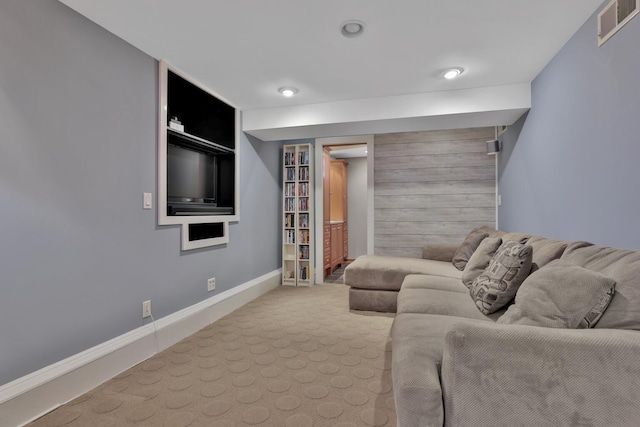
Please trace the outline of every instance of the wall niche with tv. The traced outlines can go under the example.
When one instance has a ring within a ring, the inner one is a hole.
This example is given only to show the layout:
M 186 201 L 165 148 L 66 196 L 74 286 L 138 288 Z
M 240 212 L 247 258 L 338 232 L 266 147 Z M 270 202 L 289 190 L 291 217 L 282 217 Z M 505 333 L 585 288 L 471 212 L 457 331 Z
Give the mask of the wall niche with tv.
M 228 223 L 239 221 L 238 167 L 239 113 L 237 109 L 191 78 L 160 61 L 159 68 L 159 127 L 158 150 L 158 225 L 182 225 L 182 250 L 187 250 L 228 243 Z

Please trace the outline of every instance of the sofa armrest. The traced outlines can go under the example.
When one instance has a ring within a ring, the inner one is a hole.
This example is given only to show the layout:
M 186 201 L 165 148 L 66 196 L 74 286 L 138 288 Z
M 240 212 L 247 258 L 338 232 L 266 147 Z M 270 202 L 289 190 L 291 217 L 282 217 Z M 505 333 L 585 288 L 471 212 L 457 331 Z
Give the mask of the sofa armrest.
M 504 426 L 525 425 L 548 426 L 590 425 L 597 426 L 637 426 L 640 419 L 640 332 L 608 329 L 569 330 L 515 325 L 479 324 L 454 324 L 445 335 L 442 370 L 442 384 L 446 426 Z
M 455 253 L 459 246 L 460 245 L 446 245 L 443 244 L 439 245 L 428 245 L 423 248 L 422 259 L 428 259 L 438 261 L 442 261 L 451 262 Z

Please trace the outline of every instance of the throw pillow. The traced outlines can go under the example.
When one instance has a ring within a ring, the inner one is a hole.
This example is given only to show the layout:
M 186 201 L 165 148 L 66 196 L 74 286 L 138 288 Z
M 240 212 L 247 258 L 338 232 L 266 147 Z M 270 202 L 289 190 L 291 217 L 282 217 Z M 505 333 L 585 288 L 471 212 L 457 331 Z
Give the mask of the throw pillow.
M 532 245 L 533 251 L 532 268 L 530 274 L 538 270 L 554 260 L 560 259 L 568 244 L 567 241 L 547 239 L 548 238 L 534 236 L 527 241 L 527 244 Z
M 486 315 L 490 314 L 500 309 L 512 300 L 521 284 L 530 272 L 532 260 L 532 247 L 513 241 L 507 241 L 502 244 L 490 261 L 488 266 L 473 282 L 470 289 L 470 294 L 479 310 Z
M 455 252 L 451 263 L 460 271 L 463 271 L 469 259 L 475 251 L 483 239 L 489 236 L 490 234 L 480 228 L 477 228 L 472 230 Z
M 495 253 L 502 244 L 502 239 L 499 237 L 488 237 L 483 240 L 470 258 L 463 271 L 462 280 L 466 287 L 470 288 L 474 280 L 485 270 Z
M 522 284 L 515 297 L 515 303 L 498 319 L 497 323 L 563 328 L 593 328 L 608 306 L 615 292 L 615 280 L 600 273 L 560 260 L 556 260 L 530 275 Z

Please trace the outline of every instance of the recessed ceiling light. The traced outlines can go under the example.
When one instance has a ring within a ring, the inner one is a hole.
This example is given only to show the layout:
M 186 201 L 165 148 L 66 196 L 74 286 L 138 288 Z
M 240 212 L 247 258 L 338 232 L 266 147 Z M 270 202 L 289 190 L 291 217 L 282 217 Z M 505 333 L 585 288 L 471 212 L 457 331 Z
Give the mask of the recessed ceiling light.
M 445 71 L 444 76 L 445 79 L 451 80 L 456 78 L 462 74 L 464 70 L 461 68 L 452 68 Z
M 351 38 L 360 36 L 364 31 L 365 25 L 362 21 L 351 20 L 343 23 L 341 27 L 341 32 L 343 36 Z
M 283 87 L 278 90 L 278 92 L 281 94 L 286 97 L 290 97 L 298 93 L 298 89 L 293 87 Z

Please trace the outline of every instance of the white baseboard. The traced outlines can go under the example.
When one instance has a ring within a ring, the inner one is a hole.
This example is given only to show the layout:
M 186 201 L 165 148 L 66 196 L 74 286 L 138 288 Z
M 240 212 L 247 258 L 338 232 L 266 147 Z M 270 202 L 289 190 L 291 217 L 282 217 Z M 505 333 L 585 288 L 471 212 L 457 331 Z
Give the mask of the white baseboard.
M 153 324 L 148 324 L 120 336 L 15 380 L 0 387 L 0 426 L 21 426 L 47 413 L 65 403 L 95 388 L 111 378 L 156 354 L 156 343 Z M 281 282 L 281 270 L 278 269 L 167 316 L 156 321 L 158 352 L 165 349 L 221 318 L 263 294 L 278 287 Z

